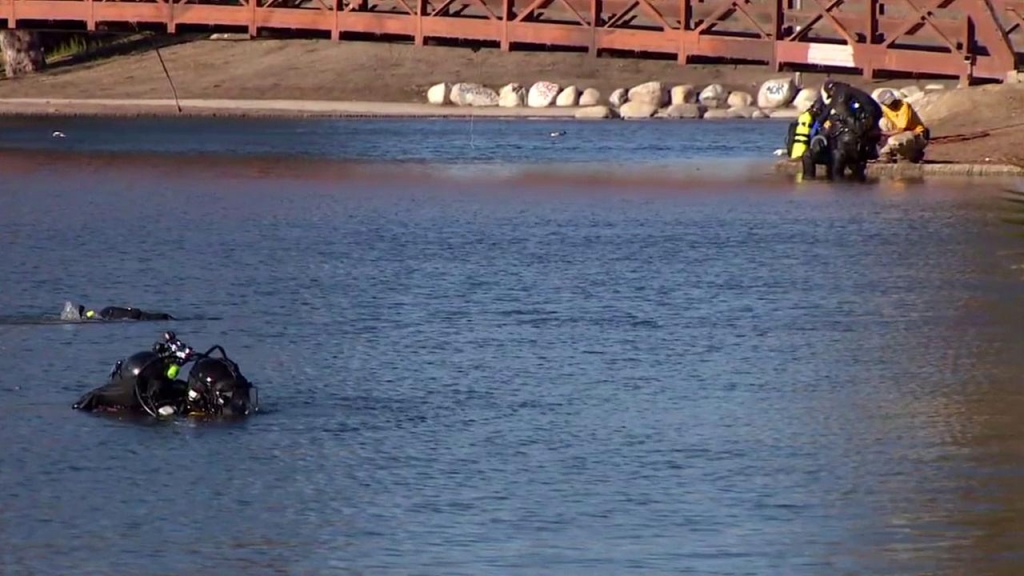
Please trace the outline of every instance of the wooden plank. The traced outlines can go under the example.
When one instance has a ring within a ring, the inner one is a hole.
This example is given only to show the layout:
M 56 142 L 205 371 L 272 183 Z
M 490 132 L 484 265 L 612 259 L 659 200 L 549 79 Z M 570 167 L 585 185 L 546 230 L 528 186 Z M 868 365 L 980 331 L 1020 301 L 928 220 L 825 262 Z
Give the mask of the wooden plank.
M 422 18 L 423 37 L 466 39 L 489 41 L 501 41 L 503 23 L 499 20 L 440 17 Z
M 516 22 L 508 22 L 508 39 L 512 43 L 550 44 L 554 45 L 578 47 L 589 47 L 594 34 L 590 27 L 568 25 L 564 24 L 544 24 Z

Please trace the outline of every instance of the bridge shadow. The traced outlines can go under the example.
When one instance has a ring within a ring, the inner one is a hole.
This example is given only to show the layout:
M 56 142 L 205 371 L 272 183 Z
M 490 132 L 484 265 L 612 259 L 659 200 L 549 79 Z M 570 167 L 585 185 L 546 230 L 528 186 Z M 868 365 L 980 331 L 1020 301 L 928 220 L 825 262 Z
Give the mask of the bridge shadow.
M 80 67 L 84 64 L 97 63 L 107 59 L 119 56 L 125 56 L 148 52 L 159 49 L 192 42 L 206 38 L 210 34 L 150 34 L 138 35 L 113 41 L 109 44 L 94 46 L 82 52 L 76 53 L 47 63 L 45 73 L 58 74 L 66 72 L 73 67 Z

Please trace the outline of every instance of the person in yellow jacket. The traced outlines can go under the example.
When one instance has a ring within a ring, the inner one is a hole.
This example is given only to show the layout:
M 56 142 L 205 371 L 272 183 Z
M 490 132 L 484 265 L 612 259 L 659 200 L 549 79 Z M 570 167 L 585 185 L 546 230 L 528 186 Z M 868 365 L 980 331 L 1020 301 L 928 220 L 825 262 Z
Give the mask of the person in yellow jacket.
M 930 132 L 911 105 L 889 89 L 881 91 L 877 99 L 882 106 L 883 116 L 883 133 L 887 138 L 886 142 L 879 152 L 879 162 L 894 162 L 902 159 L 915 163 L 921 162 L 924 158 L 925 149 L 930 138 Z

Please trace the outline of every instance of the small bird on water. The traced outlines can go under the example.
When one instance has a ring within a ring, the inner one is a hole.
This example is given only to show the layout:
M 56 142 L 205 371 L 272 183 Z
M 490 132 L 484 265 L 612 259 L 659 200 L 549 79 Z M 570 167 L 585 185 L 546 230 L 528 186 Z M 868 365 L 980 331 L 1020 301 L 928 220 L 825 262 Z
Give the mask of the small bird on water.
M 562 130 L 561 131 L 557 131 L 553 132 L 550 133 L 550 137 L 557 137 L 562 136 L 566 134 L 566 131 Z
M 51 136 L 55 138 L 65 138 L 66 136 L 63 132 L 57 131 L 53 131 Z

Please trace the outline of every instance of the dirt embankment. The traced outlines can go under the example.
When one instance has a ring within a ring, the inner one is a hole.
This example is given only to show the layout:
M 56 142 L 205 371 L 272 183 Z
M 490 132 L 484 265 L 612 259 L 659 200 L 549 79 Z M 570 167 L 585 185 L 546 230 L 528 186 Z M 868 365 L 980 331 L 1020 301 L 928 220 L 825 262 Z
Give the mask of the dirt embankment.
M 464 48 L 404 45 L 366 42 L 333 42 L 325 40 L 263 40 L 229 41 L 201 40 L 160 49 L 180 98 L 217 99 L 294 99 L 405 102 L 425 102 L 426 89 L 439 82 L 478 82 L 497 88 L 513 81 L 526 85 L 543 80 L 598 89 L 605 98 L 616 88 L 626 88 L 655 79 L 670 84 L 722 84 L 728 90 L 756 91 L 765 80 L 781 75 L 764 67 L 740 66 L 679 66 L 674 60 L 662 61 L 592 57 L 586 54 L 547 52 L 502 52 L 492 48 L 475 52 Z M 173 97 L 155 52 L 147 51 L 56 69 L 36 76 L 0 81 L 0 98 L 168 98 Z M 818 84 L 825 76 L 804 74 L 804 84 Z M 842 78 L 860 84 L 860 77 Z
M 512 81 L 528 85 L 540 80 L 599 89 L 604 100 L 616 88 L 626 88 L 651 80 L 702 87 L 719 82 L 728 90 L 755 92 L 764 81 L 781 75 L 767 68 L 746 66 L 679 66 L 674 60 L 660 61 L 594 57 L 576 53 L 475 51 L 452 47 L 429 47 L 367 42 L 334 42 L 323 40 L 261 40 L 231 41 L 197 40 L 160 49 L 180 99 L 309 100 L 408 103 L 424 103 L 426 90 L 437 82 L 478 82 L 497 88 Z M 1011 84 L 932 92 L 913 102 L 937 139 L 929 148 L 929 159 L 944 162 L 1000 163 L 1024 157 L 1024 130 L 1011 127 L 1024 123 L 1024 85 Z M 156 54 L 151 50 L 54 68 L 37 76 L 0 80 L 0 98 L 109 99 L 170 99 L 172 92 Z M 856 76 L 832 76 L 870 91 L 881 86 L 899 87 L 936 83 L 904 81 L 866 81 Z M 802 85 L 817 88 L 825 77 L 819 74 L 802 74 Z M 974 133 L 978 138 L 942 143 L 942 136 Z M 951 88 L 956 82 L 942 82 Z
M 930 161 L 990 164 L 1012 163 L 1017 164 L 1024 163 L 1024 84 L 1003 84 L 973 87 L 926 94 L 913 104 L 924 122 L 929 126 L 934 141 L 928 148 L 927 156 Z M 952 136 L 963 136 L 963 138 L 948 138 Z

